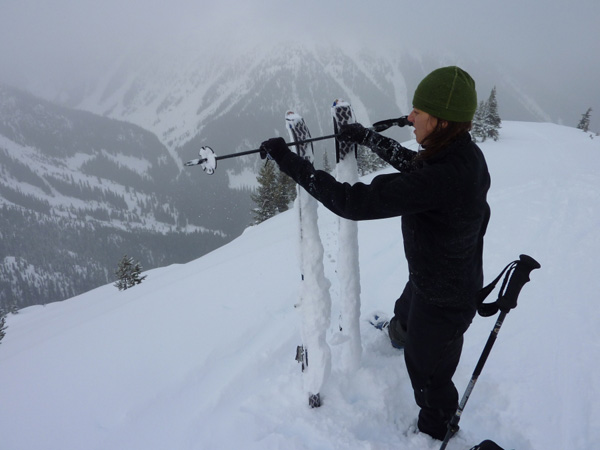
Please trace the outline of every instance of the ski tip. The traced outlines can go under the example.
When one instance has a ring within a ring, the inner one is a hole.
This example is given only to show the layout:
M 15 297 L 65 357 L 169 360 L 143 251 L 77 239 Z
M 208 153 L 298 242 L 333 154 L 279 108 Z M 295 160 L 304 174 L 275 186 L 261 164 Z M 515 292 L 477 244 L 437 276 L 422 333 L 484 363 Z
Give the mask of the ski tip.
M 336 99 L 333 103 L 332 108 L 341 107 L 345 107 L 350 106 L 350 103 L 344 100 L 340 99 Z
M 286 123 L 287 121 L 290 125 L 302 120 L 302 116 L 301 116 L 293 111 L 289 110 L 286 113 L 285 117 Z

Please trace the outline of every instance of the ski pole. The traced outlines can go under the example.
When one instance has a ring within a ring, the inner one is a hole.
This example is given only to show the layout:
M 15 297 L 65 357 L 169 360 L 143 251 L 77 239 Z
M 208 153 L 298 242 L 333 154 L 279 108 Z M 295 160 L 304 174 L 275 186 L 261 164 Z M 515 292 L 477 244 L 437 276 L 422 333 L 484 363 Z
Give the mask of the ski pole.
M 191 160 L 185 163 L 184 166 L 189 166 L 200 165 L 207 174 L 213 174 L 216 168 L 217 161 L 258 153 L 262 150 L 259 148 L 220 156 L 216 156 L 213 150 L 207 146 L 202 146 L 199 151 L 200 158 Z M 408 125 L 412 126 L 412 122 L 408 121 L 407 116 L 403 116 L 396 119 L 389 119 L 377 122 L 369 129 L 378 132 L 383 131 L 393 126 L 397 126 L 402 127 Z M 293 142 L 286 143 L 287 146 L 297 146 L 319 141 L 336 138 L 339 134 L 328 135 L 300 140 Z
M 439 450 L 444 450 L 452 437 L 458 430 L 458 424 L 467 402 L 494 344 L 501 327 L 508 312 L 517 306 L 517 298 L 523 286 L 530 280 L 529 276 L 532 270 L 537 269 L 541 267 L 539 263 L 528 255 L 520 255 L 520 260 L 513 262 L 504 280 L 498 299 L 495 304 L 500 311 L 498 318 L 492 330 L 477 364 L 457 410 L 454 416 L 448 424 L 448 430 L 441 446 Z M 508 279 L 508 287 L 506 285 Z

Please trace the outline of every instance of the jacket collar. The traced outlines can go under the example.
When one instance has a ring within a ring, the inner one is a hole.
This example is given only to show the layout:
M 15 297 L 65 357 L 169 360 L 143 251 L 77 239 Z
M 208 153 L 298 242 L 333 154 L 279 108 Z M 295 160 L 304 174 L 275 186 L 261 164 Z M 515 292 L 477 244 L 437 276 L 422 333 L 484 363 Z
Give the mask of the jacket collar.
M 425 164 L 430 164 L 435 163 L 443 159 L 460 148 L 463 148 L 473 141 L 472 140 L 470 133 L 467 132 L 459 136 L 446 147 L 430 157 L 425 161 L 424 160 Z

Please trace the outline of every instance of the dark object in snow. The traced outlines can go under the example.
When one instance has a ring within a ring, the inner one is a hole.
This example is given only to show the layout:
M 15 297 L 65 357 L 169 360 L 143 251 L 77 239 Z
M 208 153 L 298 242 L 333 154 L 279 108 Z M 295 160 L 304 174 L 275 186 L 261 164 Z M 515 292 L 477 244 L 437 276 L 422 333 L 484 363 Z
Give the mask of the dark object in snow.
M 469 450 L 504 450 L 494 442 L 490 440 L 486 440 L 479 443 L 481 444 L 476 445 Z

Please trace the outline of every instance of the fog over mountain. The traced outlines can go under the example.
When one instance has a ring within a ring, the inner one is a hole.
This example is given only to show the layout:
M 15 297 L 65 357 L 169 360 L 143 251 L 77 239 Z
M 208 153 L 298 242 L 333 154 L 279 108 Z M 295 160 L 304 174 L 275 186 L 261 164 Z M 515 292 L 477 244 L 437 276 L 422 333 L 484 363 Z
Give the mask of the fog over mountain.
M 502 119 L 553 122 L 574 126 L 586 110 L 600 99 L 597 53 L 598 27 L 592 26 L 598 2 L 546 3 L 542 11 L 530 1 L 485 5 L 481 2 L 458 1 L 451 4 L 349 1 L 335 7 L 310 0 L 302 3 L 266 1 L 258 5 L 229 2 L 125 2 L 42 2 L 9 0 L 0 4 L 0 171 L 0 202 L 3 239 L 0 254 L 4 303 L 26 305 L 59 300 L 111 281 L 117 260 L 127 251 L 147 268 L 188 261 L 238 236 L 251 222 L 251 194 L 262 162 L 256 155 L 221 161 L 214 176 L 205 175 L 199 167 L 185 168 L 183 162 L 197 157 L 199 146 L 210 145 L 218 155 L 256 148 L 263 139 L 284 134 L 284 114 L 289 108 L 303 115 L 314 137 L 332 132 L 329 107 L 335 98 L 351 101 L 358 120 L 365 124 L 409 113 L 413 90 L 425 74 L 442 65 L 458 64 L 474 75 L 480 99 L 486 99 L 495 85 Z M 319 166 L 326 151 L 334 161 L 331 140 L 314 144 Z M 389 130 L 391 136 L 404 141 L 412 136 L 409 130 Z M 591 130 L 598 131 L 597 121 L 592 113 Z
M 501 2 L 458 0 L 452 2 L 384 0 L 376 3 L 354 0 L 341 4 L 311 0 L 300 2 L 273 0 L 257 2 L 239 2 L 231 0 L 175 0 L 171 2 L 133 0 L 125 3 L 109 0 L 103 2 L 59 0 L 49 3 L 32 0 L 6 0 L 0 6 L 0 28 L 3 37 L 0 41 L 0 80 L 34 92 L 50 100 L 64 100 L 74 106 L 83 93 L 103 79 L 113 67 L 124 59 L 138 64 L 142 49 L 164 67 L 176 71 L 186 68 L 172 65 L 172 60 L 164 56 L 180 55 L 185 64 L 214 65 L 206 54 L 211 53 L 227 58 L 246 53 L 248 49 L 290 40 L 302 43 L 315 42 L 374 52 L 411 52 L 422 57 L 431 57 L 416 67 L 411 60 L 401 69 L 428 72 L 443 62 L 473 61 L 470 68 L 484 93 L 500 81 L 495 73 L 497 67 L 503 67 L 518 86 L 542 106 L 549 120 L 574 126 L 582 113 L 600 99 L 600 64 L 598 60 L 600 3 L 594 0 L 558 1 L 509 0 Z M 507 110 L 505 120 L 520 119 L 518 112 Z M 419 80 L 410 80 L 409 93 Z

